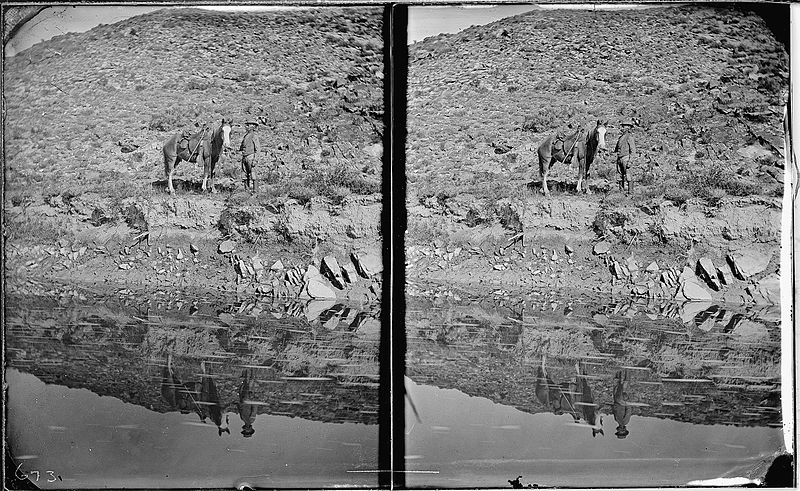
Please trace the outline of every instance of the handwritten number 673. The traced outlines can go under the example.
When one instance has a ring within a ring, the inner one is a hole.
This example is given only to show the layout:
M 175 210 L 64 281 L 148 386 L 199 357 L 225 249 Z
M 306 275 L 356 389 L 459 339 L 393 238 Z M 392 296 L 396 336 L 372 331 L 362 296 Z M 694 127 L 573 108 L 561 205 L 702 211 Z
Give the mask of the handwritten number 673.
M 29 479 L 33 480 L 35 482 L 39 482 L 42 473 L 38 470 L 34 470 L 27 472 L 21 471 L 22 464 L 19 464 L 15 471 L 15 475 L 19 480 Z M 43 473 L 47 475 L 47 482 L 51 483 L 62 478 L 55 475 L 54 471 L 48 470 Z M 35 475 L 34 479 L 30 478 Z

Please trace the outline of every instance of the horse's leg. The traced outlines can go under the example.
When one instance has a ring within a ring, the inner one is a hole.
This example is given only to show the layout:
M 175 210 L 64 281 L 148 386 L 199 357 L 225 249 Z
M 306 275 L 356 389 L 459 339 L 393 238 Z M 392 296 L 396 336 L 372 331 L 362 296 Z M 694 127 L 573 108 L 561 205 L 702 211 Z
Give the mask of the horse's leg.
M 202 166 L 203 170 L 203 178 L 201 186 L 201 191 L 204 192 L 207 190 L 208 172 L 208 165 L 207 158 L 203 154 L 202 150 L 197 154 L 198 163 Z
M 550 165 L 552 165 L 552 155 L 548 152 L 541 151 L 538 153 L 539 161 L 539 165 L 540 177 L 542 181 L 542 191 L 545 196 L 549 196 L 549 190 L 547 184 L 547 176 L 549 172 Z
M 217 191 L 214 184 L 215 170 L 216 162 L 212 156 L 209 160 L 209 172 L 208 172 L 210 183 L 211 193 L 216 195 Z
M 573 152 L 573 158 L 577 159 L 578 163 L 578 176 L 576 186 L 576 192 L 580 193 L 584 184 L 585 175 L 586 169 L 586 151 L 577 145 Z
M 592 163 L 594 159 L 594 156 L 592 156 L 587 153 L 585 160 L 585 165 L 583 174 L 585 190 L 585 194 L 592 194 L 592 193 L 588 185 L 589 170 Z
M 180 159 L 176 156 L 172 156 L 165 154 L 165 172 L 167 179 L 167 192 L 171 195 L 175 193 L 175 190 L 173 186 L 173 175 L 176 168 Z

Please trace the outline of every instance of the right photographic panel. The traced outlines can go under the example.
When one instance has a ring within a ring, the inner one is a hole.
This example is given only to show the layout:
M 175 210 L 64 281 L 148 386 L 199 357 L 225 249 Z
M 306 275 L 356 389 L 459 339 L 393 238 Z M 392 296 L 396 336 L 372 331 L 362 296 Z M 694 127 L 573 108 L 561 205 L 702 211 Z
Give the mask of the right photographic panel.
M 405 456 L 407 487 L 641 487 L 764 481 L 777 456 L 792 451 L 783 434 L 781 359 L 781 222 L 784 187 L 784 114 L 789 90 L 788 5 L 569 6 L 543 5 L 412 7 L 408 8 L 406 305 Z

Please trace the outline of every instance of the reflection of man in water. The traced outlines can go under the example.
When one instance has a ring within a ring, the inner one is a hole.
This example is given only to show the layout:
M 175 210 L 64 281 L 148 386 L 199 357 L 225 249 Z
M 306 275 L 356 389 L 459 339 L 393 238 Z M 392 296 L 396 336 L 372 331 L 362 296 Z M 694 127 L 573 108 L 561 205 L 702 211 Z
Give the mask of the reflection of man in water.
M 627 374 L 627 370 L 622 371 L 618 371 L 616 375 L 616 384 L 614 390 L 613 411 L 615 420 L 618 425 L 615 434 L 620 440 L 628 437 L 629 431 L 626 427 L 630 419 L 632 412 L 632 407 L 627 405 L 627 401 L 628 395 L 626 391 Z
M 201 368 L 203 373 L 200 385 L 200 393 L 199 402 L 202 406 L 202 410 L 201 421 L 205 422 L 205 417 L 210 417 L 218 429 L 219 436 L 221 436 L 224 432 L 230 434 L 230 430 L 226 427 L 222 428 L 222 407 L 220 400 L 213 378 L 207 374 L 206 369 L 205 362 L 201 362 Z
M 249 385 L 250 379 L 248 370 L 243 370 L 241 377 L 243 378 L 239 390 L 239 401 L 238 406 L 239 414 L 243 422 L 242 435 L 246 437 L 251 437 L 255 431 L 252 425 L 255 421 L 257 414 L 256 406 L 247 402 L 250 398 L 250 389 Z

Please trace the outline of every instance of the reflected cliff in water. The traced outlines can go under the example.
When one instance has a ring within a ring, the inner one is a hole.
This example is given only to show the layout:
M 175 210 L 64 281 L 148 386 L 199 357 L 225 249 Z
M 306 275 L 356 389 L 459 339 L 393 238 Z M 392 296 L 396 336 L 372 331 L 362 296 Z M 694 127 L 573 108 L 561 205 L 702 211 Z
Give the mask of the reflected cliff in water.
M 312 300 L 278 301 L 260 296 L 231 298 L 184 291 L 134 291 L 123 289 L 100 293 L 65 286 L 28 283 L 5 292 L 6 363 L 15 372 L 9 384 L 11 406 L 18 408 L 8 417 L 16 438 L 12 446 L 16 455 L 29 454 L 42 458 L 49 446 L 59 447 L 58 433 L 42 440 L 36 434 L 34 427 L 56 427 L 75 432 L 75 439 L 87 438 L 94 423 L 87 413 L 94 412 L 97 419 L 110 419 L 109 427 L 135 428 L 157 440 L 167 431 L 179 433 L 168 442 L 154 441 L 153 455 L 162 455 L 156 467 L 179 456 L 172 440 L 189 437 L 182 432 L 199 431 L 191 439 L 195 463 L 181 463 L 166 482 L 191 487 L 194 479 L 217 468 L 209 485 L 234 486 L 236 477 L 251 476 L 247 482 L 268 486 L 323 486 L 353 483 L 375 485 L 376 474 L 351 474 L 354 469 L 374 469 L 377 464 L 377 444 L 380 313 L 378 304 L 351 305 L 337 302 Z M 94 485 L 105 481 L 128 485 L 124 472 L 93 480 L 102 473 L 87 462 L 83 478 L 61 483 L 65 486 Z M 158 472 L 142 468 L 126 477 L 144 486 L 162 485 Z M 226 458 L 210 457 L 213 448 L 220 447 L 223 454 L 233 452 L 231 445 L 239 447 L 243 455 L 221 467 Z M 285 453 L 282 464 L 265 473 L 257 459 Z M 115 452 L 142 452 L 139 439 L 115 446 Z M 60 448 L 66 459 L 75 459 L 75 448 Z M 89 411 L 73 411 L 73 406 L 86 407 Z M 23 409 L 23 400 L 35 401 Z M 98 410 L 110 404 L 114 409 Z M 51 395 L 50 404 L 41 403 Z M 355 453 L 336 449 L 356 449 Z M 52 454 L 46 458 L 59 462 Z
M 409 486 L 460 487 L 505 487 L 517 475 L 541 486 L 595 487 L 600 486 L 671 486 L 728 475 L 762 476 L 775 454 L 783 450 L 781 402 L 779 309 L 751 309 L 739 306 L 659 303 L 646 299 L 619 299 L 537 292 L 518 297 L 499 290 L 484 297 L 471 296 L 443 287 L 430 287 L 407 299 L 406 322 L 406 458 Z
M 518 299 L 500 295 L 483 298 L 459 298 L 456 294 L 431 292 L 427 299 L 416 297 L 408 301 L 406 316 L 408 340 L 407 375 L 415 382 L 456 389 L 530 412 L 564 411 L 592 426 L 594 417 L 586 409 L 605 405 L 611 411 L 615 400 L 630 398 L 638 414 L 709 424 L 780 426 L 780 311 L 774 307 L 751 309 L 735 306 L 658 303 L 641 298 L 608 299 L 537 294 Z

